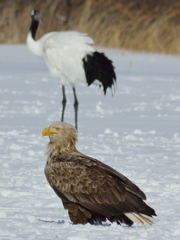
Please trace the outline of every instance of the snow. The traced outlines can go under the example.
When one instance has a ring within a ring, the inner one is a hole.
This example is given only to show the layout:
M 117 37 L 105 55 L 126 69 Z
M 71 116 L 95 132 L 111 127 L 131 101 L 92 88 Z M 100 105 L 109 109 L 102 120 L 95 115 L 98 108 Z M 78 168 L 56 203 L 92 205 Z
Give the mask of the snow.
M 58 81 L 51 76 L 43 62 L 29 52 L 25 45 L 14 46 L 0 45 L 0 56 L 0 147 L 1 154 L 0 163 L 0 239 L 5 240 L 9 239 L 20 240 L 47 240 L 51 239 L 74 240 L 110 239 L 117 240 L 122 239 L 133 240 L 180 239 L 180 176 L 179 172 L 180 166 L 180 130 L 179 126 L 180 118 L 180 70 L 179 65 L 180 57 L 154 54 L 134 53 L 124 51 L 105 49 L 107 55 L 113 59 L 118 77 L 116 94 L 113 98 L 109 92 L 105 98 L 96 86 L 88 87 L 84 85 L 76 85 L 80 104 L 79 109 L 79 139 L 78 146 L 79 150 L 100 160 L 110 165 L 134 181 L 147 195 L 147 203 L 155 209 L 158 215 L 155 220 L 155 224 L 147 227 L 135 225 L 131 228 L 108 223 L 101 225 L 74 225 L 70 223 L 67 213 L 63 208 L 61 202 L 49 186 L 44 175 L 44 167 L 46 160 L 46 146 L 48 139 L 41 136 L 42 129 L 60 118 L 61 101 L 60 88 Z M 67 122 L 74 123 L 73 98 L 71 88 L 67 86 L 68 103 L 65 118 Z

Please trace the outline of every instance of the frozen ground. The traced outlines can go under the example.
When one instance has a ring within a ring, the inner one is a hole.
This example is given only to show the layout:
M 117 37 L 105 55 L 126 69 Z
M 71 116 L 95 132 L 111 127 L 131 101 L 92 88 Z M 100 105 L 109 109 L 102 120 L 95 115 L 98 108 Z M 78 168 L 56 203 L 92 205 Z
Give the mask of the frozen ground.
M 61 103 L 60 87 L 57 80 L 51 77 L 45 65 L 28 51 L 25 46 L 0 46 L 0 150 L 1 154 L 0 161 L 0 240 L 53 240 L 57 239 L 68 240 L 91 240 L 95 239 L 130 240 L 169 240 L 180 239 L 180 66 L 180 58 L 176 57 L 160 55 L 135 54 L 124 52 L 106 50 L 107 54 L 114 60 L 118 78 L 118 86 L 115 97 L 111 97 L 110 93 L 105 98 L 96 86 L 88 88 L 81 84 L 77 88 L 80 103 L 79 118 L 79 149 L 83 152 L 95 157 L 112 166 L 127 176 L 142 188 L 146 194 L 150 205 L 156 209 L 158 215 L 153 226 L 145 227 L 135 225 L 130 228 L 114 224 L 101 226 L 81 225 L 71 225 L 66 212 L 62 207 L 61 203 L 47 183 L 43 171 L 46 159 L 45 152 L 48 139 L 41 136 L 41 130 L 53 121 L 59 120 Z M 71 88 L 66 88 L 69 100 L 67 107 L 66 122 L 74 123 L 74 116 L 72 104 L 72 95 Z

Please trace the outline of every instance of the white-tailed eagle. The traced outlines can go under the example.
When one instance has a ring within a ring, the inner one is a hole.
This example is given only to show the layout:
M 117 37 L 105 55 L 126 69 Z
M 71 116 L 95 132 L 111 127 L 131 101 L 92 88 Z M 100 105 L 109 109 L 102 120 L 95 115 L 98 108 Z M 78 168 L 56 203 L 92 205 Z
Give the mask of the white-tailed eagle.
M 144 193 L 132 182 L 126 177 L 109 166 L 93 158 L 80 153 L 76 148 L 77 134 L 76 130 L 72 125 L 61 122 L 54 122 L 53 124 L 43 130 L 42 135 L 45 136 L 49 136 L 50 140 L 48 147 L 48 158 L 45 170 L 45 174 L 49 183 L 56 193 L 61 199 L 65 209 L 67 209 L 71 220 L 74 224 L 99 223 L 109 220 L 111 222 L 124 223 L 131 226 L 135 221 L 142 224 L 152 224 L 153 222 L 152 216 L 156 216 L 155 211 L 145 203 L 146 197 Z

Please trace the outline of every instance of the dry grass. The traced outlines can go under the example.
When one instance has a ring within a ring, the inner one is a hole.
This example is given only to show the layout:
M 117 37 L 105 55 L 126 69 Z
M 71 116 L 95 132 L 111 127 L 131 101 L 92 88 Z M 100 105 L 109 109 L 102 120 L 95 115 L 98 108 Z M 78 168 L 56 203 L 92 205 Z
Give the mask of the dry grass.
M 178 54 L 180 53 L 180 0 L 174 0 L 105 0 L 46 0 L 0 0 L 0 43 L 19 43 L 25 41 L 30 22 L 30 11 L 34 8 L 40 9 L 43 20 L 37 36 L 49 31 L 60 30 L 73 29 L 88 33 L 92 37 L 93 37 L 97 45 L 118 48 L 122 48 L 134 50 L 139 50 L 153 52 L 158 52 Z
M 88 33 L 93 36 L 96 42 L 100 45 L 112 47 L 118 47 L 135 50 L 144 50 L 152 52 L 180 53 L 180 8 L 177 8 L 178 2 L 171 6 L 166 4 L 162 5 L 153 5 L 149 6 L 146 1 L 142 1 L 140 5 L 135 4 L 139 1 L 129 1 L 129 4 L 124 4 L 124 1 L 107 1 L 104 4 L 102 10 L 102 1 L 88 1 L 88 2 L 79 22 L 78 29 L 84 31 L 88 29 Z M 110 3 L 114 2 L 114 4 Z

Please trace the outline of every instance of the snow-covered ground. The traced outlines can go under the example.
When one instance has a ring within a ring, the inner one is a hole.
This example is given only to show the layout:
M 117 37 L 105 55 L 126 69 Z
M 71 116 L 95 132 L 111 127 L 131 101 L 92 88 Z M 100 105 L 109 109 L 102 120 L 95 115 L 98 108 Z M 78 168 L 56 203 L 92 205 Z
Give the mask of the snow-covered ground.
M 105 98 L 100 90 L 95 86 L 89 88 L 84 85 L 78 85 L 77 90 L 80 104 L 79 115 L 79 138 L 78 147 L 82 152 L 97 158 L 113 167 L 127 176 L 144 190 L 147 196 L 147 203 L 155 209 L 158 215 L 154 225 L 146 227 L 135 225 L 131 228 L 114 224 L 108 224 L 96 226 L 88 225 L 71 225 L 67 213 L 63 208 L 61 202 L 49 186 L 44 175 L 44 167 L 46 160 L 45 149 L 49 138 L 41 137 L 41 130 L 52 122 L 60 118 L 61 101 L 60 86 L 57 80 L 52 77 L 42 61 L 31 54 L 25 46 L 0 46 L 0 150 L 1 154 L 0 161 L 0 240 L 52 240 L 56 239 L 69 240 L 91 240 L 95 239 L 116 240 L 122 239 L 129 240 L 153 240 L 180 239 L 180 58 L 171 56 L 131 53 L 124 51 L 106 50 L 106 52 L 114 61 L 118 78 L 116 95 L 112 97 L 110 92 Z M 67 86 L 68 104 L 65 118 L 67 122 L 74 123 L 73 99 L 71 88 Z

